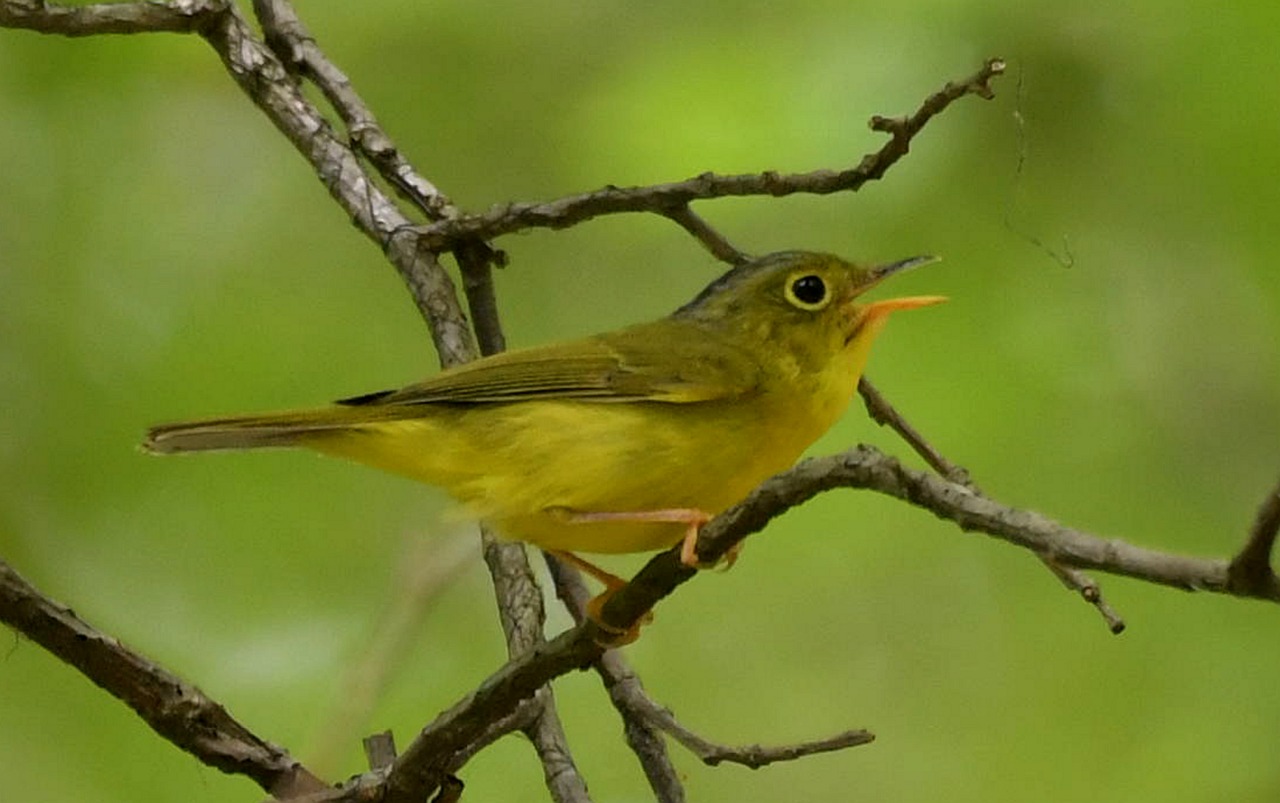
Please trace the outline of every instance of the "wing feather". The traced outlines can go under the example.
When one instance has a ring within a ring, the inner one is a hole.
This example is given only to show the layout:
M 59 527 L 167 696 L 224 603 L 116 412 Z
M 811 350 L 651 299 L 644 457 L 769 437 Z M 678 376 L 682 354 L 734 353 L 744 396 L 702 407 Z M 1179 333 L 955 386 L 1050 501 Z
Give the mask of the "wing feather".
M 754 392 L 760 381 L 760 368 L 753 356 L 708 332 L 703 326 L 683 321 L 667 319 L 581 340 L 501 353 L 449 370 L 399 390 L 368 394 L 338 402 L 348 406 L 500 403 L 539 399 L 571 399 L 606 402 L 651 401 L 685 403 L 737 397 Z

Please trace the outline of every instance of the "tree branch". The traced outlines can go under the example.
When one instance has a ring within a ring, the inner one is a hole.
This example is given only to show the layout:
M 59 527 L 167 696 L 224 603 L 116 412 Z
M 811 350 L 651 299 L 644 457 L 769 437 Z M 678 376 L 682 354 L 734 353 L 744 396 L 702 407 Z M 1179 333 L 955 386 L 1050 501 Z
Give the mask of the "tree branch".
M 623 720 L 625 741 L 635 754 L 658 803 L 683 803 L 685 796 L 679 776 L 672 763 L 660 731 L 644 716 L 640 706 L 634 702 L 635 695 L 643 695 L 648 699 L 638 676 L 618 650 L 605 650 L 592 666 L 602 680 L 611 701 Z M 556 594 L 579 626 L 586 620 L 586 607 L 591 595 L 578 571 L 550 553 L 543 554 L 554 585 Z
M 809 459 L 761 484 L 745 501 L 721 514 L 703 528 L 696 553 L 700 563 L 713 564 L 749 534 L 759 531 L 774 517 L 824 491 L 839 488 L 863 488 L 897 498 L 957 524 L 962 530 L 982 532 L 1047 557 L 1062 566 L 1103 571 L 1189 591 L 1197 590 L 1280 602 L 1280 590 L 1230 587 L 1227 560 L 1191 557 L 1150 550 L 1067 527 L 1039 513 L 1005 506 L 966 487 L 925 472 L 912 470 L 872 447 L 863 445 L 837 455 Z M 606 624 L 621 631 L 631 627 L 658 601 L 696 573 L 681 563 L 675 549 L 656 555 L 627 585 L 607 600 L 601 613 Z
M 869 415 L 877 424 L 890 427 L 935 471 L 949 481 L 962 486 L 976 493 L 980 491 L 965 468 L 947 459 L 914 428 L 888 401 L 865 376 L 859 380 L 858 389 Z M 1099 584 L 1082 571 L 1058 563 L 1052 556 L 1036 554 L 1043 564 L 1069 589 L 1075 591 L 1098 611 L 1112 634 L 1120 634 L 1125 628 L 1124 620 L 1104 601 Z
M 510 656 L 515 657 L 545 642 L 542 631 L 545 620 L 543 598 L 521 544 L 500 540 L 484 528 L 482 532 L 484 557 L 492 576 L 501 620 Z M 531 720 L 523 729 L 531 741 L 543 766 L 547 786 L 557 803 L 571 803 L 588 800 L 585 783 L 576 769 L 555 707 L 553 691 L 548 687 L 538 691 Z
M 174 0 L 170 2 L 132 2 L 93 4 L 80 6 L 56 5 L 37 0 L 0 0 L 0 26 L 75 37 L 103 34 L 125 34 L 159 32 L 189 33 L 197 30 L 210 19 L 211 15 L 225 9 L 228 0 Z
M 1280 602 L 1280 593 L 1233 589 L 1228 586 L 1228 561 L 1163 553 L 1069 528 L 1037 513 L 1009 507 L 935 475 L 910 469 L 870 446 L 863 445 L 837 455 L 809 459 L 761 484 L 745 501 L 718 516 L 704 527 L 696 552 L 701 563 L 714 563 L 743 538 L 763 528 L 772 518 L 822 492 L 836 488 L 863 488 L 885 494 L 930 511 L 967 531 L 982 532 L 1039 554 L 1051 555 L 1060 565 L 1108 572 L 1189 591 L 1199 590 Z M 425 729 L 413 747 L 425 757 L 448 755 L 482 729 L 482 723 L 515 705 L 555 677 L 592 664 L 605 651 L 600 643 L 609 635 L 588 621 L 512 660 Z M 628 584 L 605 601 L 600 614 L 610 630 L 625 631 L 640 621 L 653 606 L 698 572 L 680 563 L 678 547 L 654 556 Z M 435 768 L 429 757 L 421 761 L 405 762 L 405 771 L 394 780 L 396 791 L 421 795 L 433 776 L 422 774 L 423 768 Z
M 258 40 L 234 6 L 230 6 L 200 33 L 210 43 L 237 84 L 307 160 L 327 189 L 361 232 L 378 244 L 401 275 L 428 324 L 443 366 L 466 362 L 477 354 L 475 343 L 458 302 L 455 286 L 433 252 L 422 249 L 418 237 L 411 233 L 411 222 L 367 175 L 353 150 L 335 136 L 326 119 L 305 96 L 271 49 Z
M 750 256 L 736 248 L 719 232 L 698 215 L 687 205 L 681 205 L 662 213 L 677 224 L 697 240 L 716 258 L 731 265 L 739 265 L 749 261 Z
M 684 795 L 659 733 L 666 732 L 710 767 L 725 762 L 738 763 L 755 769 L 770 763 L 796 759 L 817 753 L 833 751 L 868 743 L 874 740 L 874 735 L 864 730 L 847 731 L 830 738 L 790 745 L 767 747 L 759 745 L 732 747 L 711 742 L 680 724 L 671 711 L 658 703 L 646 692 L 638 675 L 630 668 L 617 650 L 606 650 L 594 666 L 603 679 L 611 700 L 623 718 L 629 744 L 637 754 L 659 801 L 683 801 Z M 579 610 L 576 620 L 582 620 L 579 605 L 585 602 L 585 586 L 583 595 L 571 590 L 574 608 Z M 548 563 L 576 576 L 576 571 L 548 555 Z
M 708 766 L 716 766 L 724 762 L 735 763 L 755 769 L 774 763 L 794 760 L 819 753 L 832 752 L 871 743 L 876 738 L 869 731 L 860 729 L 847 731 L 822 739 L 778 746 L 749 745 L 736 747 L 711 742 L 683 726 L 669 710 L 655 704 L 647 695 L 639 694 L 633 696 L 632 704 L 643 710 L 646 718 L 674 738 Z
M 1004 72 L 1005 62 L 990 58 L 978 72 L 963 81 L 951 82 L 929 97 L 913 115 L 901 118 L 872 117 L 871 128 L 891 134 L 889 141 L 876 152 L 865 156 L 856 167 L 839 171 L 823 170 L 794 174 L 780 174 L 774 171 L 726 176 L 708 172 L 683 181 L 657 185 L 621 188 L 612 185 L 590 192 L 543 202 L 515 202 L 498 205 L 481 215 L 467 215 L 418 228 L 424 246 L 436 250 L 450 250 L 457 241 L 491 238 L 531 228 L 565 228 L 602 215 L 635 212 L 647 212 L 669 216 L 694 201 L 733 196 L 784 196 L 798 193 L 823 194 L 856 190 L 869 181 L 880 179 L 892 165 L 908 152 L 911 140 L 931 118 L 965 95 L 991 98 L 990 80 Z
M 934 470 L 949 481 L 977 490 L 967 470 L 947 459 L 936 449 L 899 413 L 864 375 L 859 381 L 857 388 L 863 399 L 866 410 L 873 421 L 882 426 L 888 426 L 895 432 Z
M 4 562 L 0 560 L 0 619 L 73 667 L 129 707 L 158 734 L 206 764 L 224 772 L 248 776 L 270 794 L 283 799 L 332 789 L 281 748 L 259 739 L 218 704 L 196 688 L 81 620 L 71 609 L 44 596 Z
M 284 0 L 253 0 L 253 8 L 263 28 L 265 41 L 285 65 L 302 74 L 318 87 L 343 121 L 354 147 L 366 156 L 383 177 L 407 199 L 414 203 L 431 221 L 455 218 L 459 212 L 450 199 L 411 165 L 377 121 L 372 111 L 354 89 L 346 75 L 323 53 L 290 4 Z

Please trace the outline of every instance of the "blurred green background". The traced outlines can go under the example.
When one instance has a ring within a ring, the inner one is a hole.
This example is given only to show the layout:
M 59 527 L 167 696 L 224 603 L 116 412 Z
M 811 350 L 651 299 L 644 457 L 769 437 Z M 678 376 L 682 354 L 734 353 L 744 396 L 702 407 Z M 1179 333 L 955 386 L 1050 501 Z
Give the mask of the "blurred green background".
M 1269 4 L 1024 2 L 554 3 L 314 0 L 300 5 L 304 19 L 420 169 L 466 208 L 701 173 L 842 168 L 882 143 L 865 119 L 913 110 L 925 95 L 997 54 L 1011 62 L 993 103 L 967 98 L 930 125 L 887 179 L 853 195 L 717 201 L 696 208 L 746 251 L 803 247 L 880 260 L 932 251 L 947 261 L 894 281 L 891 293 L 946 293 L 952 303 L 894 320 L 868 371 L 903 412 L 993 495 L 1082 528 L 1169 550 L 1223 556 L 1233 552 L 1280 466 L 1280 147 L 1278 8 Z M 391 727 L 402 742 L 502 663 L 503 651 L 485 574 L 475 559 L 433 598 L 371 715 L 350 727 L 334 760 L 323 759 L 351 672 L 400 595 L 404 564 L 453 550 L 446 504 L 434 490 L 311 454 L 267 453 L 148 460 L 134 449 L 147 424 L 184 417 L 309 404 L 407 382 L 435 369 L 429 339 L 394 271 L 348 223 L 295 152 L 244 98 L 199 38 L 167 35 L 71 40 L 0 30 L 0 555 L 47 592 L 224 702 L 251 729 L 340 778 L 361 770 L 358 736 Z M 798 741 L 861 725 L 879 734 L 875 745 L 760 770 L 706 767 L 673 746 L 692 800 L 1273 801 L 1280 797 L 1280 618 L 1275 607 L 1100 577 L 1130 630 L 1117 638 L 1029 555 L 869 493 L 832 492 L 785 516 L 753 541 L 732 573 L 704 575 L 659 608 L 657 621 L 627 652 L 653 693 L 705 736 L 732 743 Z M 205 767 L 156 737 L 125 708 L 27 640 L 8 634 L 0 648 L 0 758 L 7 800 L 260 800 L 254 785 Z M 721 268 L 672 223 L 627 215 L 499 240 L 513 260 L 497 281 L 510 343 L 535 344 L 657 316 L 684 302 Z M 594 675 L 559 681 L 560 708 L 580 767 L 599 801 L 641 801 L 651 797 Z M 464 768 L 469 800 L 541 801 L 547 797 L 533 753 L 512 736 Z M 869 441 L 902 456 L 908 450 L 855 407 L 813 452 Z

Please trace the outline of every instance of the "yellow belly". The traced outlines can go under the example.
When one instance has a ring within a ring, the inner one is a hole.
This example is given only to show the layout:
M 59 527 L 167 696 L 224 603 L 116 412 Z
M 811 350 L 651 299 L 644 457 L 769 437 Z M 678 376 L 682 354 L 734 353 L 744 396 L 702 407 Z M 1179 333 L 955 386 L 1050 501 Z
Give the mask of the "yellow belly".
M 477 517 L 491 522 L 503 535 L 550 549 L 604 553 L 649 551 L 669 547 L 682 539 L 685 524 L 614 522 L 572 523 L 564 512 L 630 512 L 682 508 L 716 514 L 740 500 L 763 479 L 791 465 L 839 411 L 822 411 L 817 421 L 811 410 L 764 408 L 758 403 L 738 401 L 697 403 L 529 401 L 508 405 L 425 408 L 421 418 L 371 422 L 304 441 L 307 446 L 442 487 Z

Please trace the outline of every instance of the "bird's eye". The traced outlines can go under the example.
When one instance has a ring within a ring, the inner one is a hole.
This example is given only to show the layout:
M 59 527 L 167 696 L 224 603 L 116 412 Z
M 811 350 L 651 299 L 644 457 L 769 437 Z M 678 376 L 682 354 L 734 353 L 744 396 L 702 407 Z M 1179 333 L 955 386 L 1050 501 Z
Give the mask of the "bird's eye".
M 786 298 L 794 305 L 804 310 L 815 311 L 824 308 L 829 300 L 828 288 L 822 277 L 814 274 L 804 274 L 790 278 L 786 287 Z

